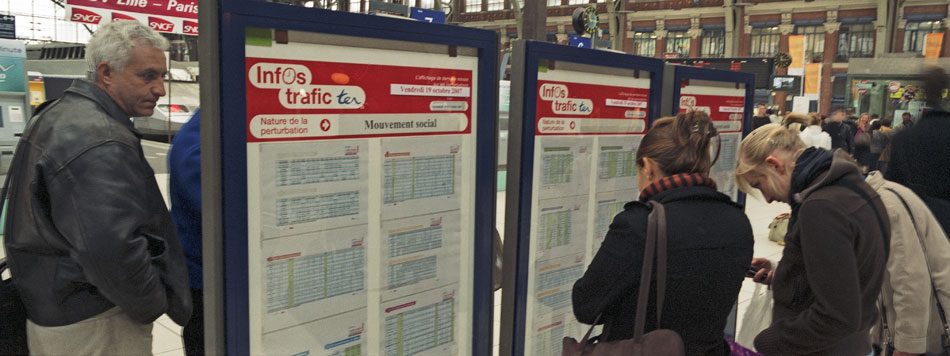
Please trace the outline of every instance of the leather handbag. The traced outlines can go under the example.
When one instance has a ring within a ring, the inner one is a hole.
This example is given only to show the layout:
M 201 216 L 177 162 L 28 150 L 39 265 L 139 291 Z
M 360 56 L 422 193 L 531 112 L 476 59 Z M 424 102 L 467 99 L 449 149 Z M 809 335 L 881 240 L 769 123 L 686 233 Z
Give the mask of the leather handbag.
M 863 132 L 858 134 L 854 137 L 854 145 L 857 146 L 865 147 L 869 147 L 871 143 L 871 138 L 869 133 L 867 132 Z
M 790 213 L 784 213 L 775 217 L 768 227 L 769 231 L 768 239 L 775 242 L 782 246 L 786 245 L 784 239 L 787 233 L 790 217 Z
M 562 356 L 685 356 L 685 346 L 680 335 L 672 330 L 660 328 L 660 324 L 665 292 L 667 265 L 667 228 L 664 205 L 650 200 L 652 209 L 648 217 L 647 239 L 644 254 L 633 339 L 606 342 L 599 342 L 597 337 L 591 339 L 590 334 L 603 316 L 602 312 L 580 342 L 566 336 L 562 341 Z M 656 279 L 656 312 L 658 329 L 644 334 L 647 306 L 654 259 L 655 252 L 657 270 Z

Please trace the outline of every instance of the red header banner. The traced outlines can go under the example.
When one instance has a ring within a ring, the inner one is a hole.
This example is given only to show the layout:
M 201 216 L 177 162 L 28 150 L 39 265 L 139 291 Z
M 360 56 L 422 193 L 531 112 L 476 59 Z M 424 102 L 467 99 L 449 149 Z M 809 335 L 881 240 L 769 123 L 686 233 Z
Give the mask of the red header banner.
M 708 114 L 713 122 L 717 130 L 721 132 L 742 132 L 742 122 L 745 104 L 745 96 L 739 96 L 708 95 L 696 94 L 682 94 L 680 97 L 680 112 L 684 113 L 690 110 L 702 111 Z
M 463 134 L 471 132 L 473 73 L 469 70 L 463 70 L 277 59 L 248 57 L 246 61 L 247 135 L 248 142 L 335 139 L 341 138 Z
M 536 135 L 580 135 L 603 134 L 636 134 L 645 132 L 649 98 L 649 89 L 639 88 L 538 80 L 536 116 Z
M 197 35 L 198 31 L 197 21 L 198 15 L 198 0 L 66 0 L 68 20 L 72 21 L 97 25 L 120 20 L 136 20 L 148 25 L 156 31 L 174 33 Z

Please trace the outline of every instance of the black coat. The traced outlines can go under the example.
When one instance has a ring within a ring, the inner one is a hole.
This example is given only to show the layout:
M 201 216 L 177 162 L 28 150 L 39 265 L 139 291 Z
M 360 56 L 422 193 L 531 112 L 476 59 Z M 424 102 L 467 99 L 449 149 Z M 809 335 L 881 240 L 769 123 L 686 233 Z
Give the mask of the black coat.
M 910 188 L 922 198 L 940 222 L 945 231 L 950 231 L 950 186 L 946 182 L 950 174 L 950 146 L 946 142 L 950 134 L 950 113 L 943 111 L 933 111 L 922 117 L 914 127 L 903 129 L 893 137 L 891 144 L 891 158 L 885 178 Z
M 661 324 L 662 328 L 676 330 L 683 338 L 689 355 L 729 355 L 729 350 L 723 339 L 723 332 L 728 314 L 736 300 L 744 277 L 752 259 L 754 239 L 750 224 L 741 206 L 734 203 L 726 196 L 707 187 L 685 187 L 659 193 L 652 198 L 666 206 L 668 237 L 668 270 L 666 295 Z M 600 312 L 605 312 L 603 319 L 609 331 L 608 340 L 632 338 L 649 210 L 648 206 L 639 202 L 630 202 L 615 218 L 602 245 L 582 278 L 575 283 L 573 290 L 573 308 L 578 321 L 591 324 Z M 655 299 L 655 275 L 646 320 L 646 331 L 656 330 Z
M 192 308 L 187 269 L 181 245 L 151 168 L 142 151 L 139 135 L 128 118 L 110 96 L 94 84 L 83 80 L 76 80 L 63 97 L 36 116 L 25 130 L 11 168 L 5 246 L 10 269 L 31 321 L 41 326 L 59 326 L 73 324 L 117 306 L 137 323 L 150 323 L 165 313 L 182 326 L 188 321 Z

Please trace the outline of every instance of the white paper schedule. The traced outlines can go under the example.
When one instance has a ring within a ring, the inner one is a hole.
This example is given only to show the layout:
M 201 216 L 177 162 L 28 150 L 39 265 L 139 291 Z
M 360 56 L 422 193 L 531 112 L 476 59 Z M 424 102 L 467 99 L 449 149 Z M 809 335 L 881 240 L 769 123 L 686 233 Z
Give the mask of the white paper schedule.
M 475 163 L 477 123 L 478 57 L 295 42 L 270 46 L 246 45 L 248 228 L 248 315 L 250 355 L 398 355 L 469 356 L 472 351 L 472 335 L 456 326 L 473 324 L 475 247 Z
M 461 139 L 457 136 L 443 136 L 441 137 L 428 137 L 424 144 L 417 140 L 401 138 L 383 139 L 382 144 L 382 199 L 383 219 L 390 219 L 431 212 L 458 210 L 461 178 Z
M 564 137 L 546 137 L 538 139 L 539 162 L 540 197 L 545 198 L 584 195 L 586 194 L 589 187 L 589 175 L 592 146 L 592 139 L 588 138 Z
M 265 334 L 263 340 L 265 347 L 270 350 L 269 355 L 303 355 L 334 356 L 361 356 L 368 355 L 365 350 L 365 329 L 366 309 L 357 310 L 336 315 L 321 320 L 284 329 Z
M 367 223 L 368 189 L 364 183 L 368 178 L 368 140 L 347 140 L 342 142 L 270 143 L 261 145 L 262 168 L 261 173 L 262 186 L 270 189 L 262 192 L 261 206 L 262 226 L 265 238 L 330 229 Z
M 737 198 L 739 189 L 735 178 L 734 171 L 737 161 L 739 146 L 741 142 L 741 133 L 720 133 L 721 146 L 718 160 L 711 169 L 710 176 L 717 183 L 717 187 L 719 191 L 729 196 L 734 202 Z
M 267 332 L 318 319 L 341 311 L 365 307 L 366 255 L 365 247 L 367 232 L 365 226 L 338 229 L 326 234 L 305 234 L 271 240 L 264 245 L 264 295 L 266 299 L 264 323 L 264 331 Z
M 382 231 L 383 236 L 382 247 L 383 262 L 381 274 L 385 286 L 382 299 L 386 301 L 447 285 L 457 285 L 459 278 L 458 260 L 459 256 L 459 213 L 449 212 L 390 221 L 384 221 Z
M 566 336 L 578 336 L 583 326 L 574 319 L 571 299 L 573 285 L 583 274 L 592 256 L 600 246 L 614 217 L 623 210 L 624 205 L 637 197 L 637 175 L 636 152 L 645 131 L 650 99 L 649 78 L 641 72 L 639 77 L 570 70 L 550 69 L 538 73 L 533 152 L 530 233 L 531 248 L 529 252 L 524 354 L 537 356 L 560 355 L 562 338 Z
M 457 290 L 453 287 L 445 287 L 383 304 L 382 327 L 382 347 L 385 356 L 419 355 L 428 356 L 452 355 L 458 352 L 456 341 L 457 324 L 456 319 L 456 297 Z
M 583 252 L 587 236 L 587 222 L 588 210 L 587 201 L 570 197 L 548 199 L 539 201 L 537 226 L 532 243 L 535 247 L 537 259 L 542 260 L 579 252 Z

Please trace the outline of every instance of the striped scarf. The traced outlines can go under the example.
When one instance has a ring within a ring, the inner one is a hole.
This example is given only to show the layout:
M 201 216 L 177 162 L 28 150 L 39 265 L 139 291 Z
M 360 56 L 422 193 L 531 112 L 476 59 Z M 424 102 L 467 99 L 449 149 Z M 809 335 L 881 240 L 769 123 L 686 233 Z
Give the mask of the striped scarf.
M 668 176 L 653 182 L 641 191 L 639 200 L 645 202 L 657 194 L 661 192 L 677 188 L 695 186 L 707 186 L 716 189 L 716 182 L 707 175 L 696 173 L 681 173 L 670 176 Z

